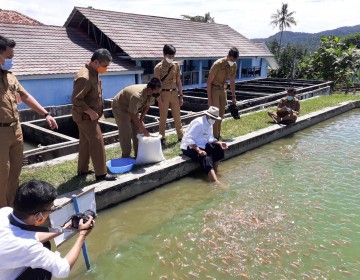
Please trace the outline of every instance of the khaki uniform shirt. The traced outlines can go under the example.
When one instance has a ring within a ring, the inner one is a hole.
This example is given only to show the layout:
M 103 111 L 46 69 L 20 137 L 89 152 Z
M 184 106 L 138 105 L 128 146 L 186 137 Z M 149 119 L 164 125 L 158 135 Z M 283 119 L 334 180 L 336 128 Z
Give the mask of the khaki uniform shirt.
M 0 78 L 0 123 L 10 123 L 15 121 L 19 121 L 19 117 L 17 105 L 18 105 L 16 95 L 20 96 L 26 91 L 21 85 L 16 78 L 11 72 L 7 71 L 0 70 L 1 71 Z
M 235 64 L 232 66 L 229 65 L 226 57 L 219 59 L 215 61 L 210 70 L 209 75 L 212 73 L 215 73 L 214 80 L 213 78 L 212 85 L 223 88 L 223 87 L 228 79 L 235 78 L 237 69 L 237 65 Z
M 298 111 L 296 112 L 300 113 L 300 104 L 299 100 L 295 97 L 294 98 L 292 101 L 288 101 L 287 97 L 283 97 L 279 102 L 278 108 L 281 108 L 285 106 L 290 108 L 294 111 Z
M 98 76 L 98 72 L 93 69 L 90 66 L 86 65 L 80 69 L 74 80 L 74 84 L 72 96 L 72 105 L 73 103 L 72 113 L 74 121 L 90 120 L 90 116 L 84 112 L 90 108 L 96 112 L 100 117 L 103 113 L 103 107 L 102 92 L 101 81 Z
M 148 88 L 146 84 L 137 84 L 139 85 L 134 85 L 126 87 L 122 90 L 114 97 L 112 106 L 115 110 L 118 109 L 125 111 L 129 113 L 136 114 L 141 113 L 146 106 L 154 105 L 155 101 L 155 98 L 151 96 L 147 95 L 147 91 L 152 90 Z
M 167 76 L 162 82 L 162 89 L 176 89 L 177 87 L 177 79 L 181 77 L 181 71 L 178 62 L 174 61 L 170 64 L 164 60 L 163 60 L 157 64 L 154 69 L 154 77 L 158 78 L 161 80 L 163 77 L 167 75 Z M 167 74 L 171 65 L 172 67 L 168 75 Z

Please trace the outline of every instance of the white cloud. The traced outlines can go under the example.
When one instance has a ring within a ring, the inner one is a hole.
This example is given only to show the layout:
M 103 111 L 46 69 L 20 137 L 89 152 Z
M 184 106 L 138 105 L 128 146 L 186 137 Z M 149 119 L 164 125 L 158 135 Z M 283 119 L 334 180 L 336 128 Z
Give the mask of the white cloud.
M 91 6 L 97 9 L 111 10 L 138 14 L 142 14 L 166 17 L 179 18 L 184 14 L 191 15 L 204 15 L 207 11 L 214 17 L 216 22 L 228 25 L 248 38 L 268 37 L 279 31 L 270 26 L 271 15 L 275 13 L 277 9 L 280 9 L 282 2 L 289 4 L 289 11 L 295 11 L 295 19 L 298 24 L 290 29 L 294 32 L 301 32 L 313 33 L 345 26 L 351 26 L 360 24 L 360 20 L 358 14 L 360 10 L 360 1 L 356 0 L 251 0 L 225 0 L 221 1 L 211 0 L 130 0 L 104 0 L 100 1 L 94 0 L 50 0 L 46 1 L 42 0 L 0 0 L 0 8 L 5 9 L 16 10 L 40 21 L 46 24 L 59 25 L 63 25 L 70 14 L 74 6 L 86 7 Z

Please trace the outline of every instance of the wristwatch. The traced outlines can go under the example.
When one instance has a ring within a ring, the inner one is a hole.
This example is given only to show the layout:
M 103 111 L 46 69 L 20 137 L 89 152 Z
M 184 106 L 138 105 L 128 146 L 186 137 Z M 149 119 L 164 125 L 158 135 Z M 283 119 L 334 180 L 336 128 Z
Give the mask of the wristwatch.
M 42 116 L 45 118 L 50 115 L 50 116 L 52 115 L 48 112 L 44 115 Z

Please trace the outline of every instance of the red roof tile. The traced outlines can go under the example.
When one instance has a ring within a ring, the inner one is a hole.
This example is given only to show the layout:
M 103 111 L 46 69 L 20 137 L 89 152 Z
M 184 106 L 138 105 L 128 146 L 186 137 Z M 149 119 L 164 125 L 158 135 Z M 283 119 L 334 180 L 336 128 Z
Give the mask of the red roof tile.
M 4 10 L 0 9 L 0 23 L 16 24 L 33 25 L 43 25 L 42 23 L 38 21 L 20 13 L 16 11 L 8 10 Z
M 76 27 L 83 26 L 87 22 L 82 20 L 85 17 L 99 29 L 133 59 L 161 59 L 163 46 L 166 43 L 173 44 L 177 50 L 176 58 L 216 58 L 226 56 L 230 48 L 234 46 L 238 48 L 240 53 L 240 57 L 273 57 L 271 53 L 256 45 L 248 39 L 230 27 L 222 24 L 193 22 L 186 20 L 118 12 L 99 10 L 91 8 L 85 8 L 75 7 L 64 26 L 71 26 Z
M 72 74 L 77 72 L 81 66 L 90 61 L 93 52 L 97 49 L 101 47 L 95 43 L 85 34 L 80 31 L 70 27 L 68 28 L 53 26 L 35 26 L 12 24 L 0 24 L 1 35 L 12 39 L 16 42 L 13 71 L 17 75 L 32 75 L 55 74 Z M 108 72 L 131 71 L 141 70 L 141 68 L 136 67 L 134 63 L 128 60 L 121 59 L 113 55 L 114 60 L 108 68 Z

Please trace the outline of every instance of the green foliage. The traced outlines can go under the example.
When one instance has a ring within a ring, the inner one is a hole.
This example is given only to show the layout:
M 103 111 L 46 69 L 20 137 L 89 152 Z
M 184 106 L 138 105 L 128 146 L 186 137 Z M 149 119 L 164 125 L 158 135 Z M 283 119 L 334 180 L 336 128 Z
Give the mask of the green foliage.
M 277 10 L 277 12 L 271 16 L 272 21 L 269 23 L 274 27 L 278 27 L 280 31 L 280 38 L 279 45 L 281 48 L 281 46 L 283 31 L 292 26 L 290 25 L 295 25 L 297 24 L 293 16 L 296 12 L 289 12 L 288 9 L 288 4 L 286 3 L 282 3 L 282 6 L 280 10 Z
M 354 47 L 358 49 L 360 49 L 360 33 L 356 33 L 354 34 L 348 35 L 341 37 L 341 39 L 347 47 Z
M 284 47 L 280 49 L 279 43 L 275 40 L 268 45 L 269 50 L 275 55 L 275 59 L 277 60 L 279 67 L 278 69 L 273 69 L 269 71 L 269 77 L 284 78 L 294 78 L 294 68 L 297 61 L 302 60 L 306 53 L 306 50 L 301 47 L 297 46 L 293 46 L 288 44 Z
M 304 57 L 301 62 L 297 65 L 296 74 L 297 72 L 296 78 L 323 80 L 328 81 L 333 81 L 335 88 L 348 87 L 352 85 L 357 72 L 360 67 L 360 57 L 353 47 L 349 47 L 337 37 L 331 36 L 321 38 L 321 45 L 317 52 L 314 53 L 307 57 Z

